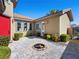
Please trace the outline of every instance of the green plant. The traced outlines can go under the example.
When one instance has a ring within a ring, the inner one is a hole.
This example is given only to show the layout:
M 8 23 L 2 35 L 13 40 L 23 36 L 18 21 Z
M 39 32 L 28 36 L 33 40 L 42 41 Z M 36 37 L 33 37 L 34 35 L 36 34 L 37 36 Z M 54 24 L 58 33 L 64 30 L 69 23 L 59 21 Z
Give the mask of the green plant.
M 52 41 L 58 42 L 59 36 L 56 34 L 54 34 L 52 38 L 54 40 Z
M 0 46 L 8 46 L 10 39 L 10 37 L 6 36 L 0 36 Z
M 63 11 L 59 10 L 53 9 L 48 13 L 51 14 L 55 14 Z
M 19 41 L 19 37 L 20 39 L 23 35 L 23 33 L 15 33 L 14 36 L 13 40 L 17 41 L 18 39 Z
M 79 36 L 79 33 L 75 33 L 75 36 Z
M 7 46 L 0 46 L 0 59 L 10 59 L 11 51 L 11 49 Z
M 60 38 L 62 42 L 66 42 L 69 41 L 70 37 L 69 35 L 65 34 L 61 34 Z
M 52 35 L 51 34 L 47 34 L 47 40 L 52 40 Z
M 44 34 L 43 37 L 45 39 L 47 39 L 47 34 Z
M 76 35 L 79 36 L 79 33 Z

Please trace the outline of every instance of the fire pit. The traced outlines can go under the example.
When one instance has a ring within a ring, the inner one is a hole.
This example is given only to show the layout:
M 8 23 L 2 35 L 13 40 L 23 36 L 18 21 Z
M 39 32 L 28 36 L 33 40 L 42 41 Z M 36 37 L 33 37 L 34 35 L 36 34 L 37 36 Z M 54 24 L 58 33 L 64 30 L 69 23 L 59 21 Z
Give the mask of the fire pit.
M 34 44 L 33 47 L 35 49 L 38 51 L 41 51 L 45 49 L 47 47 L 45 45 L 41 43 L 36 43 L 38 44 Z

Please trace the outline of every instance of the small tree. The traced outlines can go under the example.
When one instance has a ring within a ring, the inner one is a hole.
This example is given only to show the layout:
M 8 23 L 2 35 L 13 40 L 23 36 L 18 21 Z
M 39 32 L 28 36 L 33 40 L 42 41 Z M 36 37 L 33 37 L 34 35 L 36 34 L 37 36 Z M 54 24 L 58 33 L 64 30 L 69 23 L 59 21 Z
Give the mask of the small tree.
M 55 14 L 61 11 L 57 10 L 54 9 L 50 11 L 49 14 Z
M 50 11 L 49 12 L 47 15 L 55 14 L 61 12 L 61 11 L 53 9 Z
M 54 14 L 58 11 L 56 10 L 52 10 L 51 9 L 50 14 Z

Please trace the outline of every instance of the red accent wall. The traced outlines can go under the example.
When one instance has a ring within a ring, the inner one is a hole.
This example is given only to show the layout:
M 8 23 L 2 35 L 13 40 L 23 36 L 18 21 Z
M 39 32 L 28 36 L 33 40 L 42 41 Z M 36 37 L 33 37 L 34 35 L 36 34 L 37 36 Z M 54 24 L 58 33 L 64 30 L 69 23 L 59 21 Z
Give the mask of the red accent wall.
M 10 18 L 2 15 L 0 15 L 0 36 L 10 36 Z

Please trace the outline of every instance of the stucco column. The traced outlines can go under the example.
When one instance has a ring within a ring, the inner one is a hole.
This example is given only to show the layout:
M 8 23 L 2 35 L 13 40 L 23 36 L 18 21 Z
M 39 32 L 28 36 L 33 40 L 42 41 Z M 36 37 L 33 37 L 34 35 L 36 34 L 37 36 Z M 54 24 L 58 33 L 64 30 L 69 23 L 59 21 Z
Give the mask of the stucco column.
M 12 29 L 13 29 L 12 25 L 13 17 L 11 17 L 10 20 L 10 42 L 14 41 L 13 40 L 13 37 L 14 33 Z
M 10 0 L 6 1 L 8 0 L 4 0 L 5 6 L 6 8 L 3 14 L 8 16 L 13 17 L 13 4 Z
M 24 29 L 24 22 L 21 22 L 21 30 L 23 33 Z
M 30 24 L 28 22 L 27 25 L 27 31 L 29 31 Z
M 45 27 L 44 29 L 45 23 L 46 22 L 41 22 L 40 29 L 41 27 L 41 36 L 43 36 L 45 32 Z

